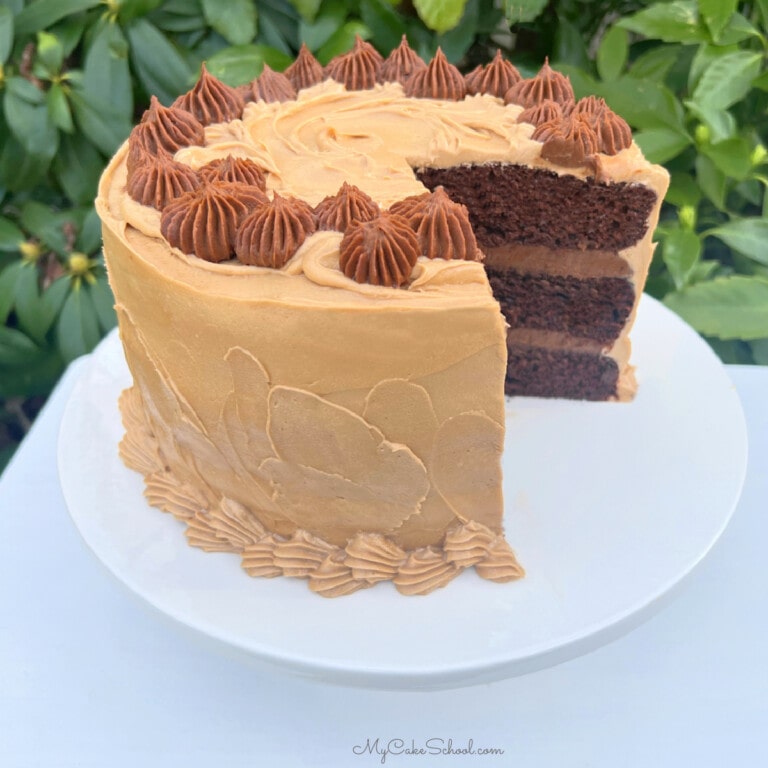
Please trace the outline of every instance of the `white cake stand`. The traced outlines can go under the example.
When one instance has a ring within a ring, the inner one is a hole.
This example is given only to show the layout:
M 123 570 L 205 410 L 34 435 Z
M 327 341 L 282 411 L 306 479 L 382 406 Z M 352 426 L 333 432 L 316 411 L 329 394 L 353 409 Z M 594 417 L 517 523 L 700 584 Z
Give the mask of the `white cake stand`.
M 586 653 L 634 628 L 663 606 L 714 545 L 735 509 L 746 469 L 747 433 L 738 397 L 721 364 L 706 344 L 674 314 L 646 295 L 642 301 L 632 339 L 640 389 L 631 404 L 576 402 L 521 398 L 508 401 L 504 463 L 507 537 L 529 574 L 521 581 L 497 586 L 468 571 L 441 590 L 424 597 L 403 597 L 387 582 L 340 599 L 323 599 L 310 592 L 303 580 L 250 578 L 240 569 L 237 555 L 205 553 L 187 546 L 181 523 L 145 503 L 142 478 L 119 461 L 116 448 L 122 433 L 116 398 L 131 381 L 116 331 L 96 349 L 75 388 L 61 424 L 58 466 L 65 499 L 76 527 L 93 553 L 131 592 L 185 628 L 256 661 L 334 683 L 391 689 L 429 689 L 469 685 L 531 672 Z

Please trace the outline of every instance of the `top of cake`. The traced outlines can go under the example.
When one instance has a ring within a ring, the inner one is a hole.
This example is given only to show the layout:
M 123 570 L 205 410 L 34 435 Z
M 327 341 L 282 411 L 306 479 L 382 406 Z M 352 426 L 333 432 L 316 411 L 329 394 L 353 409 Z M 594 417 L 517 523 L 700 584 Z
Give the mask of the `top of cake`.
M 545 63 L 537 76 L 526 80 L 501 55 L 464 77 L 440 52 L 427 64 L 404 41 L 386 60 L 359 37 L 353 49 L 322 68 L 305 46 L 285 74 L 266 68 L 256 80 L 239 88 L 228 87 L 203 68 L 197 84 L 168 108 L 154 100 L 107 172 L 100 191 L 105 214 L 148 237 L 192 267 L 208 273 L 279 272 L 291 276 L 302 274 L 317 285 L 339 287 L 358 296 L 387 296 L 391 301 L 404 291 L 427 294 L 438 285 L 483 282 L 479 252 L 462 206 L 437 202 L 418 178 L 417 170 L 494 163 L 511 163 L 602 183 L 643 184 L 658 193 L 666 184 L 666 173 L 644 159 L 627 126 L 602 100 L 590 97 L 575 102 L 569 80 Z M 407 207 L 406 226 L 396 204 L 411 197 L 432 212 L 430 222 Z M 452 232 L 464 242 L 443 247 Z M 442 245 L 429 254 L 428 238 Z M 282 233 L 274 243 L 264 233 Z

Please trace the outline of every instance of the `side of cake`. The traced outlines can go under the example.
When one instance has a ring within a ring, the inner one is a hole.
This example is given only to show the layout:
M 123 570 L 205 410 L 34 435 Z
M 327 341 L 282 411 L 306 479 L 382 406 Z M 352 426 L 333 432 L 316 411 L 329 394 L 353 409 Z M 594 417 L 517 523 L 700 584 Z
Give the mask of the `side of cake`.
M 211 551 L 236 551 L 249 575 L 306 577 L 311 589 L 326 596 L 343 595 L 388 579 L 404 594 L 427 594 L 472 565 L 483 578 L 507 582 L 524 574 L 504 537 L 501 468 L 505 420 L 504 390 L 607 399 L 631 396 L 627 335 L 651 252 L 650 239 L 666 181 L 665 172 L 647 163 L 635 145 L 583 147 L 574 163 L 569 116 L 581 102 L 542 122 L 551 133 L 542 135 L 521 106 L 495 93 L 525 82 L 501 58 L 465 79 L 439 53 L 426 65 L 404 43 L 386 60 L 360 39 L 353 50 L 322 68 L 305 48 L 285 75 L 267 69 L 247 87 L 231 89 L 203 70 L 197 85 L 168 108 L 155 101 L 103 174 L 97 203 L 123 344 L 135 383 L 120 400 L 127 434 L 120 447 L 124 462 L 145 476 L 147 501 L 185 521 L 189 543 Z M 583 375 L 577 388 L 561 387 L 594 358 L 610 361 L 616 372 Z M 527 367 L 550 370 L 550 391 L 537 391 L 536 377 L 525 372 L 522 388 L 514 382 Z M 571 309 L 546 320 L 547 308 L 565 293 Z M 570 218 L 556 215 L 560 200 L 579 199 Z M 601 106 L 592 132 L 614 117 Z

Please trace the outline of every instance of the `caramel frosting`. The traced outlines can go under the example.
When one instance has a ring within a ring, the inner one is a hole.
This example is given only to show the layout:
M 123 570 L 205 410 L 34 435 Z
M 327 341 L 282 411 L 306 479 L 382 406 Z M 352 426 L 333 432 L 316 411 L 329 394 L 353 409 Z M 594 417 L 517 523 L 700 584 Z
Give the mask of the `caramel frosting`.
M 431 193 L 409 198 L 391 206 L 390 212 L 402 216 L 407 219 L 417 235 L 422 254 L 431 259 L 438 258 L 447 259 L 480 260 L 484 257 L 477 245 L 476 239 L 470 223 L 468 211 L 465 206 L 452 201 L 442 187 L 438 187 Z
M 354 578 L 350 568 L 345 561 L 345 554 L 342 550 L 338 550 L 326 558 L 309 576 L 308 583 L 310 590 L 324 597 L 338 597 L 350 594 L 360 589 L 371 586 L 370 582 Z
M 522 578 L 525 572 L 507 543 L 501 537 L 497 537 L 491 545 L 486 558 L 475 564 L 475 570 L 481 577 L 499 583 L 503 583 Z
M 439 46 L 437 52 L 426 68 L 416 70 L 405 83 L 405 92 L 407 96 L 415 98 L 461 101 L 467 95 L 467 88 L 463 77 L 457 68 L 449 62 Z
M 172 106 L 192 114 L 205 126 L 212 124 L 233 120 L 241 116 L 244 105 L 243 97 L 237 90 L 228 86 L 207 71 L 205 63 L 202 63 L 199 80 L 191 90 L 174 101 Z
M 273 561 L 275 566 L 281 569 L 283 575 L 295 577 L 305 577 L 314 571 L 326 558 L 330 554 L 335 551 L 334 547 L 321 539 L 302 530 L 298 530 L 289 540 L 278 543 L 273 552 Z
M 144 113 L 140 122 L 132 129 L 129 139 L 130 144 L 150 154 L 166 151 L 172 154 L 182 147 L 204 143 L 204 127 L 190 112 L 172 107 L 164 107 L 154 95 L 150 100 L 150 106 Z
M 404 550 L 389 539 L 379 534 L 359 534 L 347 544 L 345 549 L 346 553 L 345 563 L 350 569 L 354 579 L 372 584 L 381 581 L 392 579 L 398 572 L 400 567 L 405 561 L 407 556 Z
M 522 79 L 520 73 L 510 62 L 503 58 L 501 51 L 498 48 L 496 54 L 491 62 L 485 66 L 480 65 L 473 72 L 466 76 L 467 93 L 471 95 L 482 94 L 489 94 L 503 99 L 510 88 Z
M 400 45 L 392 51 L 382 64 L 380 74 L 382 82 L 395 82 L 404 83 L 416 71 L 425 69 L 427 65 L 421 57 L 412 49 L 408 43 L 406 35 L 403 35 Z
M 510 88 L 504 96 L 504 101 L 509 104 L 516 104 L 528 108 L 546 100 L 552 100 L 561 104 L 565 104 L 574 100 L 574 94 L 569 78 L 554 70 L 549 66 L 548 57 L 535 78 L 521 80 Z
M 414 266 L 421 251 L 419 241 L 405 218 L 389 213 L 380 213 L 377 217 L 369 221 L 355 221 L 348 227 L 340 244 L 339 265 L 344 274 L 360 283 L 368 283 L 379 286 L 400 287 L 408 281 Z
M 289 78 L 284 73 L 276 72 L 265 63 L 261 75 L 250 84 L 250 90 L 247 100 L 268 102 L 293 100 L 296 96 L 296 89 Z
M 317 228 L 321 230 L 333 230 L 344 232 L 355 221 L 372 221 L 380 212 L 379 206 L 373 201 L 371 197 L 355 186 L 344 182 L 337 194 L 324 198 L 315 208 L 315 215 L 317 222 Z
M 398 591 L 406 595 L 425 595 L 446 585 L 459 574 L 461 569 L 455 564 L 447 561 L 443 552 L 431 547 L 427 547 L 411 553 L 393 580 Z
M 283 74 L 287 77 L 296 91 L 311 87 L 320 83 L 325 79 L 325 73 L 323 67 L 313 55 L 305 43 L 302 43 L 301 47 L 297 56 L 293 63 L 287 67 Z
M 187 192 L 192 192 L 201 184 L 198 175 L 188 166 L 174 161 L 168 153 L 161 151 L 154 154 L 144 152 L 143 160 L 137 163 L 127 179 L 127 193 L 134 200 L 142 205 L 150 206 L 161 211 L 172 200 Z
M 326 76 L 345 86 L 347 90 L 352 91 L 364 90 L 373 88 L 381 79 L 381 66 L 383 62 L 383 58 L 373 46 L 357 35 L 352 51 L 334 58 L 328 65 L 325 72 Z
M 266 193 L 266 177 L 264 171 L 252 161 L 246 158 L 234 157 L 228 154 L 228 156 L 214 160 L 199 168 L 198 174 L 201 179 L 211 182 L 216 181 L 239 183 L 255 187 Z
M 492 542 L 497 538 L 488 528 L 474 521 L 470 522 L 452 529 L 446 534 L 444 545 L 445 556 L 447 560 L 461 567 L 470 567 L 484 560 L 488 555 Z
M 262 204 L 243 220 L 238 229 L 235 244 L 235 252 L 239 260 L 246 264 L 277 269 L 285 265 L 293 256 L 308 236 L 315 231 L 315 221 L 311 207 L 303 201 L 295 198 L 285 198 L 275 193 L 272 200 Z

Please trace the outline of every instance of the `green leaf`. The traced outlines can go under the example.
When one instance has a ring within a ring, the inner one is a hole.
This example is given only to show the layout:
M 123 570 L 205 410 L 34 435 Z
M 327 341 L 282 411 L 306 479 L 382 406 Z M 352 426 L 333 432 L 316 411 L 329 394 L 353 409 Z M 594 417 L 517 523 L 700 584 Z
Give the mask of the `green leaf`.
M 107 332 L 117 325 L 117 318 L 114 306 L 114 297 L 110 287 L 105 277 L 101 277 L 92 285 L 87 285 L 86 287 L 90 294 L 91 298 L 98 320 L 100 326 L 103 332 Z
M 57 323 L 57 336 L 58 346 L 64 360 L 68 362 L 91 351 L 96 345 L 100 338 L 97 314 L 89 293 L 81 288 L 70 291 L 64 302 Z
M 244 45 L 252 41 L 256 34 L 256 5 L 249 0 L 228 0 L 224 3 L 219 0 L 202 0 L 202 7 L 205 18 L 209 25 L 233 45 Z
M 38 283 L 38 278 L 36 265 L 31 263 L 24 263 L 20 271 L 16 285 L 15 313 L 21 330 L 38 344 L 43 345 L 45 341 L 45 335 L 49 326 L 46 322 L 46 317 L 41 311 L 41 301 Z
M 268 64 L 271 68 L 281 71 L 291 63 L 292 58 L 269 46 L 249 44 L 224 48 L 206 60 L 206 66 L 209 72 L 229 85 L 234 86 L 249 82 L 261 73 L 264 63 Z
M 82 205 L 93 201 L 95 197 L 99 179 L 104 167 L 104 162 L 102 157 L 94 147 L 82 133 L 78 132 L 71 135 L 62 135 L 60 149 L 53 161 L 53 170 L 57 180 L 68 197 L 74 202 Z
M 51 348 L 47 348 L 31 355 L 23 356 L 18 363 L 12 366 L 0 366 L 0 398 L 7 398 L 17 396 L 29 397 L 39 395 L 47 396 L 61 375 L 63 364 L 57 352 Z
M 54 75 L 58 73 L 61 68 L 63 62 L 64 56 L 63 46 L 56 36 L 48 32 L 43 31 L 39 31 L 37 35 L 37 58 L 44 66 L 50 75 Z
M 95 7 L 100 4 L 100 0 L 32 0 L 16 17 L 15 24 L 16 34 L 20 36 L 36 32 L 42 29 L 51 27 L 57 21 L 73 14 Z
M 717 168 L 711 159 L 703 155 L 698 155 L 695 161 L 695 167 L 698 184 L 705 195 L 718 209 L 723 210 L 725 207 L 726 183 L 726 176 L 721 170 Z
M 19 330 L 0 325 L 0 366 L 13 366 L 23 364 L 39 355 L 40 350 L 31 339 Z
M 640 80 L 627 76 L 609 82 L 597 84 L 596 92 L 606 100 L 610 107 L 636 128 L 641 129 L 668 127 L 684 132 L 684 109 L 673 93 L 662 84 L 649 80 Z
M 16 76 L 7 79 L 5 83 L 7 92 L 11 93 L 19 99 L 31 105 L 40 105 L 44 103 L 45 97 L 44 91 L 25 78 Z
M 8 190 L 14 192 L 31 189 L 40 181 L 47 171 L 51 161 L 50 157 L 29 154 L 14 136 L 7 136 L 0 144 L 0 183 Z M 52 149 L 55 151 L 55 144 Z
M 16 292 L 16 284 L 21 270 L 25 263 L 20 260 L 12 263 L 0 272 L 0 328 L 5 324 L 9 315 L 15 304 Z
M 693 207 L 697 207 L 702 197 L 701 191 L 695 179 L 688 172 L 680 173 L 673 172 L 671 175 L 670 185 L 665 200 L 667 202 L 678 207 L 686 205 Z
M 427 27 L 439 33 L 443 33 L 456 27 L 462 17 L 467 0 L 413 0 L 413 4 L 419 16 Z
M 720 34 L 727 24 L 736 9 L 737 4 L 737 0 L 699 0 L 699 8 L 701 15 L 709 30 L 714 40 L 717 40 Z
M 668 294 L 663 302 L 701 333 L 721 339 L 758 339 L 768 337 L 768 280 L 763 278 L 734 275 L 695 284 L 675 293 Z
M 676 156 L 692 143 L 690 137 L 678 131 L 668 128 L 656 128 L 635 132 L 634 138 L 648 160 L 654 163 L 662 164 Z
M 148 20 L 158 28 L 164 31 L 175 33 L 199 32 L 207 27 L 199 0 L 165 0 L 156 10 L 151 13 Z
M 14 31 L 14 24 L 13 13 L 10 8 L 4 6 L 0 6 L 0 64 L 3 64 L 8 58 L 13 47 Z
M 703 107 L 693 102 L 687 101 L 686 104 L 691 114 L 697 117 L 706 125 L 710 132 L 709 141 L 714 144 L 724 141 L 733 137 L 738 129 L 736 121 L 732 114 L 725 110 L 714 109 L 705 106 Z
M 663 2 L 657 3 L 633 15 L 618 22 L 620 26 L 648 37 L 672 43 L 686 43 L 699 42 L 706 39 L 704 31 L 699 24 L 695 0 L 677 0 L 673 2 Z
M 163 4 L 163 0 L 121 0 L 119 11 L 119 20 L 124 23 L 139 17 L 145 16 Z
M 310 23 L 300 19 L 298 27 L 298 33 L 300 38 L 312 51 L 316 51 L 328 42 L 332 35 L 338 31 L 344 24 L 347 14 L 347 6 L 343 0 L 328 0 L 322 4 L 316 18 Z
M 377 47 L 385 51 L 392 50 L 398 46 L 404 33 L 406 35 L 406 26 L 404 20 L 392 7 L 386 0 L 362 0 L 360 7 L 361 20 L 374 32 L 374 41 Z
M 371 33 L 367 26 L 359 22 L 351 21 L 346 23 L 333 34 L 330 37 L 316 52 L 316 56 L 321 63 L 325 65 L 334 57 L 351 49 L 357 35 L 364 39 L 368 39 Z
M 758 339 L 750 342 L 750 344 L 755 363 L 761 365 L 768 365 L 768 338 Z
M 664 262 L 673 278 L 675 285 L 678 290 L 688 283 L 693 270 L 699 259 L 702 248 L 701 240 L 694 231 L 678 228 L 668 231 L 663 240 L 662 249 L 662 255 Z
M 291 4 L 297 9 L 303 20 L 309 23 L 313 22 L 318 12 L 321 5 L 321 0 L 290 0 Z
M 747 51 L 738 51 L 715 59 L 702 74 L 694 92 L 692 101 L 703 108 L 724 110 L 744 98 L 751 88 L 753 79 L 760 73 L 762 54 Z
M 301 41 L 297 35 L 300 18 L 295 9 L 284 0 L 263 0 L 259 4 L 259 42 L 280 50 L 289 55 L 299 48 Z
M 156 28 L 144 19 L 137 19 L 130 24 L 126 30 L 130 45 L 131 61 L 141 83 L 149 95 L 155 94 L 161 102 L 167 105 L 179 95 L 187 90 L 194 75 L 184 58 L 168 39 Z
M 718 37 L 716 41 L 719 45 L 730 45 L 741 42 L 752 37 L 759 38 L 765 46 L 765 38 L 761 33 L 749 20 L 739 13 L 734 13 L 728 24 Z
M 626 65 L 629 49 L 628 35 L 626 30 L 617 26 L 612 26 L 604 36 L 597 51 L 596 62 L 598 73 L 603 80 L 614 80 L 620 75 Z
M 75 244 L 75 248 L 84 253 L 89 255 L 93 254 L 100 249 L 102 240 L 101 221 L 93 205 L 89 205 L 80 225 Z
M 629 72 L 631 77 L 635 79 L 646 79 L 659 82 L 663 82 L 677 61 L 683 46 L 671 45 L 654 47 L 639 55 L 630 66 Z
M 505 11 L 505 15 L 510 25 L 520 23 L 525 23 L 533 21 L 543 12 L 547 5 L 547 0 L 523 0 L 519 3 L 514 0 L 503 0 L 503 6 Z
M 51 119 L 45 104 L 34 105 L 20 95 L 21 89 L 10 85 L 18 86 L 18 78 L 11 78 L 4 94 L 4 111 L 9 128 L 17 140 L 28 154 L 35 155 L 49 160 L 55 155 L 58 144 L 58 132 Z M 41 101 L 44 97 L 40 92 Z
M 751 157 L 751 147 L 748 141 L 740 137 L 736 137 L 714 144 L 706 144 L 701 147 L 701 151 L 714 162 L 717 168 L 727 176 L 735 179 L 742 180 L 748 176 L 752 168 Z
M 17 251 L 19 246 L 25 239 L 23 232 L 11 221 L 5 217 L 0 217 L 0 252 L 13 252 Z
M 83 89 L 98 102 L 111 105 L 114 111 L 122 115 L 130 122 L 133 117 L 133 98 L 131 77 L 128 60 L 129 49 L 127 40 L 119 26 L 104 16 L 92 28 L 83 64 Z
M 559 63 L 566 62 L 586 70 L 590 67 L 590 61 L 583 34 L 579 27 L 570 21 L 565 16 L 559 15 L 553 51 L 553 59 Z
M 56 127 L 67 133 L 73 133 L 74 127 L 71 111 L 69 105 L 63 86 L 58 81 L 51 84 L 46 96 L 47 106 L 48 112 L 53 123 Z
M 434 39 L 435 47 L 439 46 L 450 62 L 458 62 L 464 57 L 475 39 L 479 13 L 479 0 L 467 0 L 464 12 L 460 22 L 455 27 L 444 33 L 436 35 Z
M 70 93 L 70 103 L 73 109 L 76 120 L 83 133 L 101 152 L 108 156 L 112 155 L 119 145 L 126 139 L 131 129 L 131 124 L 128 118 L 109 103 L 98 101 L 96 97 L 80 87 L 73 87 Z
M 768 218 L 760 217 L 754 217 L 731 221 L 711 230 L 707 234 L 715 236 L 732 248 L 759 263 L 768 265 Z
M 45 245 L 59 254 L 63 256 L 67 254 L 68 250 L 67 238 L 64 232 L 64 227 L 67 222 L 71 222 L 71 217 L 64 213 L 56 212 L 46 205 L 35 201 L 28 201 L 22 206 L 20 220 L 23 227 Z
M 42 292 L 40 310 L 48 329 L 52 326 L 62 310 L 63 305 L 71 289 L 72 285 L 70 280 L 66 275 L 56 280 Z

